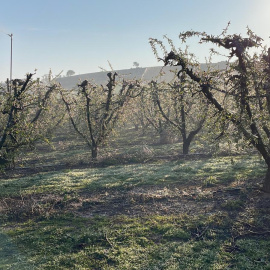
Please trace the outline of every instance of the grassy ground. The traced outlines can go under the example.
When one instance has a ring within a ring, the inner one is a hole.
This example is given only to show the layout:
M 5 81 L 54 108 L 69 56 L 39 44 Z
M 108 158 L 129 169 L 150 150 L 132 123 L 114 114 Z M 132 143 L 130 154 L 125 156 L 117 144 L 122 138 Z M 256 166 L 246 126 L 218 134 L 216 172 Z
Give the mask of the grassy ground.
M 74 140 L 62 140 L 58 136 L 49 152 L 45 145 L 39 145 L 36 152 L 23 155 L 18 163 L 22 167 L 3 175 L 0 184 L 0 205 L 1 217 L 0 240 L 0 269 L 270 269 L 270 197 L 260 191 L 260 184 L 265 172 L 264 162 L 255 155 L 227 156 L 214 157 L 194 155 L 186 157 L 178 156 L 180 143 L 160 146 L 146 138 L 136 137 L 132 141 L 120 140 L 111 143 L 101 151 L 101 160 L 91 167 L 87 161 L 88 154 L 83 144 Z M 200 148 L 194 148 L 195 153 Z

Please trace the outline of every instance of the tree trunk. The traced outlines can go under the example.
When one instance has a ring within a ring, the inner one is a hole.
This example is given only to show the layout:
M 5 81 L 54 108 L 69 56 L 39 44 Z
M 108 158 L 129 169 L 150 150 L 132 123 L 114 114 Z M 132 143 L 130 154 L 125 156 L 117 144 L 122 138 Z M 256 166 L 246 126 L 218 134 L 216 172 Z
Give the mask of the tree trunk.
M 5 152 L 0 158 L 0 168 L 10 169 L 14 169 L 15 167 L 15 150 L 8 149 L 7 148 Z
M 170 144 L 172 142 L 171 135 L 167 130 L 162 130 L 159 135 L 160 136 L 159 140 L 159 144 Z
M 134 130 L 137 131 L 139 130 L 139 125 L 138 124 L 134 124 Z
M 270 166 L 268 166 L 267 172 L 264 180 L 263 187 L 263 191 L 269 193 L 270 193 Z
M 92 150 L 91 148 L 92 152 L 92 159 L 95 160 L 97 159 L 98 147 L 96 145 L 92 146 Z
M 9 163 L 9 161 L 7 159 L 0 157 L 0 169 L 2 167 L 6 167 Z
M 185 155 L 189 154 L 189 149 L 191 142 L 191 140 L 190 139 L 186 139 L 184 140 L 183 141 L 183 154 Z

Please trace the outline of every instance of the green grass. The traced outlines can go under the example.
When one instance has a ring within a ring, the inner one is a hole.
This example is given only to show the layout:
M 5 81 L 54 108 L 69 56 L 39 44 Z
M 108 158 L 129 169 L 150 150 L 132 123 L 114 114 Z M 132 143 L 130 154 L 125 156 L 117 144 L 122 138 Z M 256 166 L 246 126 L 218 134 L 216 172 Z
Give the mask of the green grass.
M 182 144 L 156 145 L 158 138 L 133 136 L 133 131 L 129 130 L 125 136 L 114 139 L 100 150 L 101 157 L 97 167 L 87 167 L 89 160 L 89 152 L 85 145 L 74 136 L 54 137 L 51 148 L 40 143 L 35 151 L 21 156 L 19 162 L 21 166 L 51 166 L 52 171 L 32 172 L 25 176 L 16 171 L 0 180 L 0 269 L 58 269 L 128 269 L 153 270 L 196 269 L 270 269 L 270 246 L 269 235 L 270 214 L 268 206 L 269 200 L 260 195 L 257 184 L 261 182 L 266 170 L 265 164 L 257 155 L 219 156 L 210 158 L 195 156 L 176 158 L 180 151 Z M 192 151 L 196 152 L 201 146 L 194 145 Z M 82 164 L 80 169 L 73 168 Z M 56 166 L 64 165 L 65 169 Z
M 0 269 L 21 269 L 23 265 L 31 269 L 170 269 L 270 269 L 269 255 L 270 247 L 270 241 L 261 236 L 247 239 L 241 239 L 237 241 L 237 249 L 227 250 L 232 247 L 231 238 L 231 232 L 237 228 L 237 223 L 227 215 L 215 214 L 207 217 L 182 215 L 178 216 L 155 216 L 140 218 L 134 218 L 119 216 L 111 218 L 99 217 L 88 219 L 69 216 L 60 216 L 47 220 L 16 224 L 16 228 L 5 227 L 5 237 L 12 239 L 13 247 L 5 241 L 0 250 L 0 255 L 11 249 L 7 260 L 1 260 Z M 205 230 L 204 236 L 198 236 Z
M 137 186 L 162 185 L 164 186 L 169 185 L 182 184 L 189 185 L 193 184 L 198 186 L 217 185 L 228 185 L 233 181 L 243 182 L 247 179 L 252 179 L 264 177 L 265 169 L 264 162 L 256 156 L 240 156 L 234 158 L 234 163 L 231 162 L 231 157 L 222 157 L 202 159 L 169 161 L 162 160 L 152 163 L 111 166 L 100 168 L 79 169 L 47 172 L 26 177 L 14 178 L 0 181 L 0 197 L 13 196 L 21 194 L 42 193 L 48 192 L 55 193 L 63 193 L 75 190 L 97 190 L 114 188 L 125 189 Z

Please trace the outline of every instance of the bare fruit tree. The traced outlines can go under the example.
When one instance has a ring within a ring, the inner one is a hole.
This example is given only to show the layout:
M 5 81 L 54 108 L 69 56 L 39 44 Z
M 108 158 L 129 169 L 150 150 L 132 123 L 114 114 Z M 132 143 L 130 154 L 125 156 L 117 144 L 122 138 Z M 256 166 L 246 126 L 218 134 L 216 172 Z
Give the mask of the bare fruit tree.
M 71 122 L 74 128 L 79 135 L 87 144 L 91 150 L 92 154 L 92 159 L 96 159 L 98 154 L 98 148 L 109 136 L 120 118 L 123 114 L 124 106 L 132 97 L 136 96 L 135 92 L 139 89 L 137 82 L 116 81 L 117 73 L 110 73 L 107 74 L 109 80 L 106 86 L 91 84 L 86 80 L 81 83 L 75 91 L 76 93 L 62 93 L 62 98 L 65 104 Z
M 37 80 L 33 80 L 33 74 L 28 74 L 25 80 L 15 79 L 7 83 L 7 86 L 2 86 L 0 90 L 0 166 L 8 167 L 12 164 L 16 155 L 21 148 L 27 146 L 32 146 L 36 141 L 48 138 L 54 129 L 61 121 L 64 115 L 64 111 L 61 107 L 61 104 L 55 100 L 56 96 L 54 95 L 58 88 L 58 85 L 53 83 L 46 85 Z
M 164 65 L 173 65 L 180 66 L 179 77 L 184 73 L 194 82 L 200 87 L 200 91 L 220 116 L 220 121 L 226 122 L 231 124 L 238 130 L 239 138 L 242 137 L 258 151 L 263 158 L 267 166 L 267 171 L 263 185 L 263 190 L 270 193 L 270 50 L 262 46 L 262 39 L 248 29 L 246 38 L 237 34 L 231 35 L 227 34 L 227 28 L 218 36 L 209 35 L 204 32 L 187 31 L 180 34 L 180 38 L 184 44 L 191 37 L 199 37 L 201 43 L 210 43 L 222 49 L 222 54 L 227 51 L 227 65 L 226 69 L 217 71 L 200 73 L 192 69 L 192 64 L 184 52 L 180 48 L 177 52 L 172 46 L 170 52 L 167 52 L 165 47 L 162 42 L 155 39 L 150 40 L 154 52 L 157 53 L 156 46 L 161 46 L 165 53 L 164 57 L 159 57 L 164 63 Z M 210 53 L 218 53 L 213 48 Z
M 176 80 L 168 84 L 159 84 L 155 82 L 152 82 L 152 88 L 154 92 L 155 100 L 161 114 L 164 118 L 176 131 L 181 136 L 182 140 L 182 152 L 184 155 L 189 154 L 189 151 L 191 143 L 195 137 L 202 129 L 206 119 L 208 110 L 208 104 L 202 98 L 201 93 L 199 93 L 197 86 L 190 82 L 185 78 L 184 74 L 181 75 L 180 80 Z M 165 109 L 167 106 L 171 110 Z

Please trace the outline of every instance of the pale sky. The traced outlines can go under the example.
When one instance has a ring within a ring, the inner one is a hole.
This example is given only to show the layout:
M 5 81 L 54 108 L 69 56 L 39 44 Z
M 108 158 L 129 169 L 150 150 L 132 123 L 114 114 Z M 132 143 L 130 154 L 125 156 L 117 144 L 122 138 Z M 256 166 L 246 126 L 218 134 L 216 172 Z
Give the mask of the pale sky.
M 220 34 L 230 20 L 231 24 L 230 33 L 245 34 L 248 25 L 254 32 L 265 40 L 265 44 L 270 45 L 270 0 L 229 0 L 225 1 L 213 0 L 95 0 L 0 0 L 1 15 L 0 20 L 0 82 L 9 77 L 10 63 L 10 38 L 7 34 L 13 33 L 13 78 L 23 78 L 26 73 L 33 72 L 37 68 L 37 77 L 41 77 L 51 69 L 54 75 L 62 71 L 64 75 L 70 69 L 80 74 L 100 71 L 99 66 L 109 70 L 108 60 L 115 70 L 133 67 L 133 61 L 139 62 L 140 67 L 145 67 L 161 65 L 155 58 L 148 42 L 149 37 L 161 39 L 165 35 L 173 39 L 177 47 L 181 45 L 178 36 L 180 32 L 188 30 L 205 31 L 210 34 Z M 194 46 L 196 55 L 203 61 L 202 51 Z

